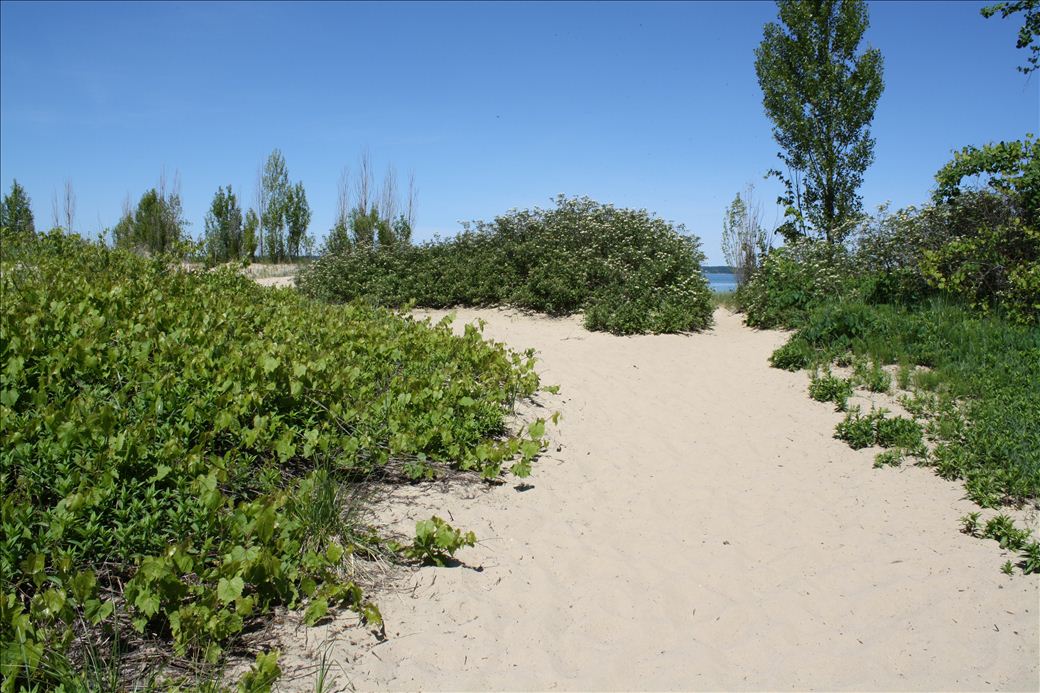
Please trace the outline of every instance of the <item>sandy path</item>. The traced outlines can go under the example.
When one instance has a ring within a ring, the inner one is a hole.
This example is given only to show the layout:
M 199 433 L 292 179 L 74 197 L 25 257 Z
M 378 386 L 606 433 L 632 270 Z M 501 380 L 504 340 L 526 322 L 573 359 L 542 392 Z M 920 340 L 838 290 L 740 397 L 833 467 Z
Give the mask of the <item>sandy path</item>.
M 477 533 L 483 542 L 459 555 L 467 565 L 483 570 L 423 568 L 412 577 L 413 592 L 380 597 L 391 639 L 375 648 L 356 647 L 342 622 L 296 633 L 286 658 L 286 689 L 313 689 L 307 670 L 293 668 L 293 657 L 313 657 L 318 642 L 328 637 L 337 686 L 364 689 L 543 690 L 807 689 L 1038 690 L 1038 576 L 1005 577 L 998 569 L 1005 556 L 996 544 L 959 534 L 958 517 L 973 509 L 960 488 L 918 468 L 874 470 L 871 451 L 854 451 L 830 436 L 841 415 L 805 396 L 806 376 L 768 368 L 766 359 L 785 335 L 743 328 L 738 318 L 719 310 L 715 330 L 701 335 L 621 338 L 584 331 L 576 319 L 552 320 L 508 312 L 461 310 L 458 320 L 487 319 L 486 335 L 519 348 L 536 347 L 544 381 L 561 385 L 561 396 L 550 404 L 565 416 L 554 435 L 560 447 L 536 466 L 531 489 L 520 493 L 510 484 L 487 492 L 434 494 L 427 508 L 405 508 L 405 527 L 434 510 Z

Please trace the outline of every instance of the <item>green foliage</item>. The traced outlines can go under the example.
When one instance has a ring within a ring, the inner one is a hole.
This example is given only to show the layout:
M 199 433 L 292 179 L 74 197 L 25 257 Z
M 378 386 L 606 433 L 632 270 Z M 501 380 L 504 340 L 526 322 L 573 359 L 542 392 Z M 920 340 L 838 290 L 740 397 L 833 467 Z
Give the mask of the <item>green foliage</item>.
M 1013 551 L 1018 551 L 1024 548 L 1029 540 L 1030 531 L 1016 527 L 1013 520 L 1006 515 L 998 514 L 987 522 L 983 531 L 983 536 L 997 541 L 1002 549 Z
M 286 161 L 279 149 L 275 149 L 268 157 L 261 172 L 260 181 L 258 222 L 260 227 L 258 237 L 261 255 L 273 263 L 297 260 L 302 250 L 310 250 L 313 240 L 306 234 L 312 217 L 302 182 L 290 183 Z
M 922 274 L 933 287 L 958 297 L 982 313 L 999 306 L 1018 322 L 1035 323 L 1040 319 L 1040 141 L 1028 136 L 1025 140 L 984 145 L 980 148 L 968 146 L 956 153 L 953 159 L 935 175 L 938 185 L 935 195 L 937 214 L 944 216 L 948 230 L 944 242 L 922 250 Z M 962 185 L 964 178 L 985 176 L 985 189 L 969 189 Z
M 816 361 L 816 354 L 810 345 L 803 339 L 792 339 L 773 352 L 769 360 L 773 367 L 791 371 L 797 371 L 808 367 Z
M 1040 227 L 1028 227 L 1017 221 L 1004 226 L 980 228 L 970 236 L 951 239 L 938 250 L 925 250 L 921 268 L 928 282 L 938 289 L 958 297 L 978 312 L 987 312 L 996 307 L 1004 309 L 1009 317 L 1021 323 L 1037 323 L 1040 319 Z
M 351 248 L 352 240 L 349 218 L 338 218 L 332 229 L 328 233 L 321 253 L 327 255 L 333 255 L 347 252 Z
M 457 550 L 463 547 L 473 547 L 476 542 L 476 537 L 472 531 L 463 533 L 438 517 L 434 516 L 429 519 L 417 522 L 413 543 L 404 549 L 403 553 L 407 556 L 422 562 L 442 567 L 448 564 L 454 557 Z
M 923 453 L 923 432 L 920 424 L 914 420 L 903 417 L 888 417 L 877 420 L 876 425 L 876 443 L 883 447 L 896 447 L 915 454 Z
M 374 205 L 367 208 L 359 206 L 354 208 L 344 220 L 339 220 L 331 232 L 326 244 L 326 253 L 345 253 L 353 246 L 361 249 L 391 249 L 409 246 L 411 237 L 411 225 L 404 216 L 392 218 L 383 210 Z
M 286 197 L 284 213 L 287 232 L 286 248 L 289 258 L 293 260 L 297 259 L 300 255 L 301 248 L 309 246 L 310 242 L 306 234 L 311 218 L 311 212 L 302 183 L 298 182 L 293 186 L 289 188 Z
M 1040 573 L 1040 542 L 1036 541 L 1031 541 L 1022 550 L 1020 566 L 1025 574 Z
M 1040 219 L 1040 146 L 1040 140 L 1028 135 L 1024 140 L 989 143 L 980 148 L 967 146 L 954 153 L 954 159 L 946 164 L 935 176 L 938 186 L 934 194 L 935 203 L 947 202 L 967 192 L 961 183 L 966 177 L 985 176 L 987 186 L 995 192 L 1020 204 L 1025 212 L 1024 222 L 1035 226 Z
M 763 328 L 799 326 L 804 322 L 809 310 L 846 293 L 852 275 L 849 256 L 843 247 L 818 241 L 802 239 L 772 251 L 766 257 L 760 269 L 737 293 L 739 304 L 746 314 L 746 322 L 749 326 Z
M 247 263 L 252 262 L 256 255 L 258 245 L 259 231 L 259 218 L 257 214 L 253 209 L 249 209 L 246 213 L 242 229 L 242 247 L 241 258 Z
M 854 373 L 856 380 L 864 386 L 867 390 L 877 393 L 886 393 L 890 391 L 892 382 L 891 375 L 876 361 L 864 358 L 859 358 L 854 361 Z
M 876 440 L 875 425 L 875 412 L 865 417 L 860 415 L 858 411 L 850 411 L 842 422 L 838 424 L 835 430 L 835 437 L 845 441 L 855 450 L 874 445 Z
M 865 171 L 873 159 L 874 142 L 869 127 L 883 88 L 881 53 L 875 48 L 856 53 L 869 23 L 866 4 L 860 0 L 778 0 L 779 22 L 766 24 L 762 42 L 755 52 L 755 66 L 766 112 L 774 124 L 773 135 L 783 151 L 778 155 L 791 174 L 773 171 L 786 185 L 788 195 L 780 200 L 790 209 L 786 238 L 805 234 L 807 225 L 830 243 L 840 241 L 856 221 L 862 203 L 857 191 Z
M 259 218 L 261 226 L 261 236 L 260 245 L 261 253 L 271 262 L 279 262 L 287 259 L 287 251 L 285 235 L 285 211 L 291 186 L 289 181 L 286 160 L 277 147 L 267 158 L 260 176 L 259 211 Z
M 934 300 L 914 306 L 882 305 L 871 306 L 853 301 L 823 305 L 809 313 L 804 326 L 771 357 L 775 367 L 804 368 L 847 350 L 878 363 L 902 363 L 929 367 L 913 374 L 915 387 L 927 386 L 936 396 L 915 398 L 915 413 L 929 418 L 929 432 L 940 442 L 927 459 L 944 477 L 965 479 L 968 495 L 981 504 L 992 505 L 1006 499 L 1022 501 L 1040 496 L 1040 428 L 1034 423 L 1040 419 L 1040 331 L 993 317 L 978 317 L 962 306 Z
M 918 209 L 912 206 L 889 214 L 887 205 L 882 205 L 876 214 L 865 219 L 854 234 L 855 248 L 851 263 L 857 277 L 862 296 L 868 303 L 916 303 L 935 293 L 928 283 L 921 269 L 924 250 L 940 246 L 950 227 L 950 218 L 939 219 L 933 208 Z
M 721 245 L 725 257 L 732 269 L 738 285 L 743 285 L 757 270 L 768 249 L 768 236 L 761 222 L 761 207 L 755 202 L 753 186 L 748 185 L 743 197 L 738 193 L 724 215 Z
M 899 448 L 913 454 L 920 454 L 923 450 L 923 432 L 921 426 L 915 421 L 901 417 L 885 417 L 886 409 L 875 409 L 865 416 L 855 409 L 846 414 L 845 419 L 836 426 L 835 437 L 846 441 L 854 450 L 875 445 L 887 448 Z
M 845 411 L 847 407 L 847 399 L 853 395 L 853 384 L 851 380 L 838 377 L 827 371 L 822 375 L 813 374 L 810 384 L 809 391 L 810 397 L 817 401 L 826 401 L 835 402 L 837 411 Z
M 128 209 L 113 231 L 114 242 L 117 247 L 146 252 L 157 255 L 177 252 L 182 241 L 186 236 L 186 223 L 184 219 L 180 197 L 176 191 L 167 192 L 161 184 L 159 189 L 153 188 L 142 195 L 135 212 L 131 213 Z
M 554 315 L 565 315 L 584 310 L 586 328 L 623 334 L 699 330 L 711 323 L 711 293 L 699 267 L 704 258 L 697 239 L 683 235 L 682 230 L 641 210 L 620 209 L 584 198 L 570 199 L 560 196 L 554 209 L 511 212 L 487 223 L 477 222 L 451 241 L 428 243 L 420 246 L 394 245 L 373 248 L 358 240 L 348 252 L 323 257 L 299 277 L 299 287 L 307 295 L 335 302 L 360 298 L 375 304 L 398 307 L 413 303 L 429 307 L 511 305 Z
M 903 451 L 897 448 L 884 450 L 876 455 L 873 466 L 879 468 L 888 466 L 892 467 L 899 466 L 902 462 L 904 455 Z
M 971 512 L 959 519 L 962 525 L 962 532 L 974 537 L 979 536 L 979 522 L 981 514 L 980 512 Z
M 273 685 L 281 675 L 281 670 L 277 662 L 280 655 L 278 649 L 266 653 L 262 652 L 257 655 L 255 662 L 247 673 L 242 676 L 237 687 L 239 693 L 270 693 Z
M 0 204 L 0 228 L 6 228 L 17 234 L 31 233 L 35 231 L 34 220 L 31 208 L 31 201 L 25 190 L 15 179 L 12 184 L 10 193 L 4 196 L 3 200 Z
M 211 265 L 239 259 L 243 254 L 243 216 L 236 197 L 230 185 L 225 188 L 218 188 L 205 219 L 205 247 L 207 260 Z
M 495 477 L 508 463 L 524 473 L 543 445 L 544 422 L 517 436 L 504 435 L 503 421 L 514 401 L 539 387 L 532 356 L 487 343 L 473 326 L 457 337 L 446 324 L 421 323 L 364 305 L 327 306 L 291 292 L 266 290 L 229 270 L 195 274 L 57 233 L 22 240 L 6 230 L 0 244 L 3 297 L 0 318 L 0 572 L 4 678 L 17 686 L 51 688 L 57 664 L 81 650 L 68 650 L 75 633 L 127 622 L 150 637 L 168 638 L 176 653 L 212 663 L 249 622 L 277 605 L 355 608 L 372 624 L 381 618 L 346 573 L 346 556 L 367 549 L 370 533 L 359 529 L 350 514 L 351 485 L 380 470 L 424 479 L 449 466 Z
M 1016 43 L 1018 49 L 1028 48 L 1030 52 L 1026 65 L 1017 68 L 1021 73 L 1028 74 L 1040 68 L 1040 21 L 1040 2 L 1036 0 L 1015 0 L 1008 2 L 1001 2 L 982 8 L 981 14 L 988 19 L 999 12 L 1003 19 L 1020 12 L 1024 14 L 1023 25 L 1019 31 Z

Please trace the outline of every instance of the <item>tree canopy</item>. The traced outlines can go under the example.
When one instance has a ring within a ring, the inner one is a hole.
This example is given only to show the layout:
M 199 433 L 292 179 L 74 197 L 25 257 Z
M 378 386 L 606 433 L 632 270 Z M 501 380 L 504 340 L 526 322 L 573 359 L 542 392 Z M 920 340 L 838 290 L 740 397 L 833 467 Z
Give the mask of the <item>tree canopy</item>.
M 981 13 L 984 17 L 989 18 L 999 13 L 1002 18 L 1007 18 L 1014 14 L 1021 12 L 1024 16 L 1023 26 L 1019 29 L 1016 45 L 1018 49 L 1029 48 L 1029 54 L 1024 65 L 1017 68 L 1021 72 L 1027 74 L 1040 69 L 1040 14 L 1040 0 L 1017 0 L 1013 2 L 1001 2 L 982 8 Z
M 17 180 L 13 180 L 10 193 L 4 197 L 0 209 L 0 226 L 18 232 L 35 232 L 34 220 L 31 208 L 31 201 L 27 193 Z
M 788 172 L 771 171 L 785 183 L 787 195 L 780 200 L 788 206 L 789 220 L 780 230 L 787 238 L 814 232 L 833 242 L 849 232 L 863 205 L 858 192 L 865 170 L 873 160 L 874 141 L 869 128 L 883 88 L 883 59 L 877 48 L 859 52 L 859 45 L 869 24 L 866 4 L 860 0 L 779 0 L 779 21 L 765 25 L 763 40 L 755 52 L 755 68 L 763 94 L 763 105 L 774 125 L 772 134 L 782 149 L 779 155 Z

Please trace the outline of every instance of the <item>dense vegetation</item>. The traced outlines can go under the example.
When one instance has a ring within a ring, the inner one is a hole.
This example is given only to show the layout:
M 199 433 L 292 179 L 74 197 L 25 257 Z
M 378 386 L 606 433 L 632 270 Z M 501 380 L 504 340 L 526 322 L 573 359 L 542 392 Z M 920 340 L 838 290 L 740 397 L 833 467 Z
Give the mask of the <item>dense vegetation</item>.
M 794 328 L 796 333 L 770 357 L 775 368 L 815 368 L 809 395 L 847 412 L 834 434 L 854 447 L 882 446 L 876 465 L 897 464 L 907 454 L 935 467 L 945 477 L 963 479 L 969 496 L 983 507 L 1039 502 L 1040 496 L 1040 142 L 1032 138 L 963 148 L 935 175 L 936 187 L 930 204 L 866 218 L 858 214 L 857 186 L 873 145 L 867 129 L 880 89 L 880 55 L 853 55 L 867 21 L 863 2 L 780 1 L 781 25 L 769 24 L 756 59 L 765 107 L 791 173 L 787 178 L 788 221 L 779 229 L 788 243 L 770 252 L 735 297 L 750 326 Z M 900 384 L 914 393 L 901 399 L 916 420 L 892 416 L 880 408 L 864 413 L 847 404 L 855 386 L 887 392 L 891 378 L 880 365 L 898 363 Z M 1005 548 L 1023 552 L 1020 565 L 1026 573 L 1040 570 L 1040 545 L 999 514 L 982 535 L 997 538 Z M 1036 66 L 1037 3 L 1032 0 L 986 7 L 983 15 L 1026 13 L 1018 45 L 1034 49 L 1028 72 Z M 831 175 L 821 176 L 820 162 L 830 162 L 832 173 L 846 167 L 832 152 L 845 152 L 851 168 L 828 194 Z M 829 371 L 833 364 L 857 365 L 852 378 L 838 378 Z M 807 120 L 817 115 L 842 127 L 822 129 Z M 799 77 L 806 69 L 814 76 L 806 82 Z
M 56 232 L 45 236 L 3 232 L 0 369 L 0 563 L 3 689 L 114 686 L 127 652 L 148 642 L 170 642 L 179 657 L 217 663 L 237 634 L 274 605 L 306 605 L 309 622 L 336 604 L 349 606 L 378 628 L 379 611 L 365 600 L 351 570 L 353 558 L 377 550 L 379 540 L 355 520 L 360 484 L 376 473 L 419 479 L 451 466 L 495 477 L 506 462 L 522 475 L 540 448 L 541 422 L 522 436 L 510 436 L 503 420 L 516 398 L 532 394 L 538 386 L 532 358 L 483 341 L 475 327 L 456 337 L 445 324 L 430 326 L 367 305 L 327 306 L 293 292 L 265 290 L 228 270 L 195 274 Z M 435 558 L 472 539 L 440 526 L 420 537 L 410 555 Z M 269 672 L 275 660 L 257 663 Z
M 883 427 L 902 426 L 911 438 L 896 446 L 919 457 L 945 477 L 964 479 L 969 496 L 984 507 L 1037 502 L 1040 492 L 1040 234 L 1035 229 L 1040 148 L 1034 140 L 966 149 L 938 173 L 936 198 L 926 207 L 881 214 L 864 222 L 845 245 L 804 239 L 770 252 L 758 273 L 737 294 L 749 326 L 794 328 L 798 331 L 771 357 L 774 366 L 792 369 L 816 367 L 860 357 L 876 364 L 899 364 L 905 385 L 917 393 L 903 403 L 925 422 L 924 431 L 933 444 L 926 452 L 908 426 L 878 413 L 850 412 L 836 434 L 856 446 L 879 444 Z M 822 377 L 814 382 L 813 395 L 843 404 L 848 385 Z M 988 173 L 985 187 L 961 187 L 961 176 Z M 1021 549 L 1035 552 L 1035 545 L 1023 542 Z M 1035 561 L 1025 559 L 1020 565 L 1033 569 Z M 898 455 L 878 459 L 896 461 Z
M 559 197 L 554 208 L 511 212 L 488 222 L 475 222 L 454 239 L 415 246 L 400 244 L 354 244 L 342 252 L 326 255 L 300 277 L 300 287 L 306 294 L 331 301 L 348 301 L 360 298 L 378 305 L 401 306 L 411 303 L 427 307 L 510 305 L 554 315 L 568 315 L 583 310 L 586 328 L 620 334 L 677 332 L 702 329 L 711 323 L 711 293 L 699 267 L 704 258 L 697 239 L 642 210 L 620 209 L 584 198 L 571 199 Z

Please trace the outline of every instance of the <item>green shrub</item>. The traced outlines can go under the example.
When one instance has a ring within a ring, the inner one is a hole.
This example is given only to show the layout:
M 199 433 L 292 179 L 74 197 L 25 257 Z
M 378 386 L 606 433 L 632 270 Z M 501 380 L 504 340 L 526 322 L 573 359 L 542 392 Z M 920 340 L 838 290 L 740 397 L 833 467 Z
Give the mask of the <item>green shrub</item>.
M 276 605 L 308 604 L 308 619 L 337 604 L 351 607 L 376 624 L 380 615 L 350 578 L 345 556 L 372 551 L 371 538 L 349 515 L 354 483 L 389 468 L 419 479 L 449 465 L 494 477 L 510 459 L 521 473 L 539 449 L 544 423 L 523 436 L 506 436 L 504 420 L 514 401 L 539 387 L 532 357 L 485 342 L 473 326 L 457 337 L 445 323 L 432 326 L 360 304 L 328 307 L 291 292 L 264 289 L 231 271 L 190 273 L 58 234 L 20 239 L 5 233 L 0 246 L 0 511 L 0 566 L 3 678 L 14 686 L 52 688 L 55 675 L 83 649 L 70 644 L 87 630 L 100 636 L 128 620 L 149 637 L 169 638 L 176 653 L 211 662 L 248 623 Z
M 988 312 L 996 307 L 1006 312 L 1014 321 L 1034 325 L 1040 318 L 1040 230 L 1026 226 L 1018 219 L 998 226 L 977 228 L 970 234 L 951 238 L 937 250 L 925 250 L 921 265 L 924 275 L 932 286 L 960 298 L 977 311 Z
M 875 409 L 865 416 L 855 409 L 847 413 L 845 419 L 836 426 L 835 437 L 846 441 L 854 450 L 875 445 L 887 448 L 899 448 L 913 454 L 920 454 L 923 450 L 923 434 L 920 424 L 912 420 L 901 417 L 885 417 L 885 409 Z
M 804 339 L 792 339 L 771 354 L 769 361 L 773 367 L 791 371 L 797 371 L 808 367 L 818 360 L 816 353 Z
M 835 437 L 848 443 L 850 447 L 857 450 L 874 445 L 876 441 L 875 418 L 884 414 L 872 412 L 866 416 L 862 416 L 856 409 L 848 412 L 843 420 L 835 427 Z
M 1040 319 L 1040 140 L 1028 136 L 1023 140 L 964 147 L 937 174 L 933 210 L 946 234 L 943 243 L 925 252 L 922 264 L 923 273 L 933 285 L 963 300 L 982 313 L 997 307 L 1017 323 L 1034 324 Z M 963 185 L 965 178 L 984 182 L 984 187 Z
M 750 280 L 738 289 L 737 296 L 740 307 L 746 313 L 745 320 L 749 326 L 758 328 L 795 327 L 802 325 L 810 309 L 837 296 L 846 294 L 849 290 L 850 260 L 844 248 L 821 241 L 802 240 L 796 243 L 773 250 L 766 257 L 761 267 Z
M 338 302 L 361 299 L 380 305 L 397 307 L 412 304 L 428 307 L 509 305 L 554 315 L 566 315 L 584 310 L 586 328 L 620 334 L 678 332 L 703 329 L 710 324 L 713 309 L 710 290 L 699 266 L 704 258 L 697 239 L 683 234 L 683 230 L 640 210 L 619 209 L 583 198 L 571 199 L 559 197 L 554 208 L 510 212 L 491 221 L 468 224 L 460 235 L 448 241 L 407 247 L 359 248 L 323 257 L 299 277 L 302 292 L 327 301 Z
M 1019 564 L 1025 574 L 1040 573 L 1040 542 L 1036 541 L 1031 541 L 1023 547 L 1021 555 L 1021 561 Z
M 888 448 L 897 447 L 912 452 L 920 452 L 923 447 L 923 434 L 920 424 L 913 420 L 902 417 L 880 418 L 876 423 L 876 441 L 878 445 Z
M 873 466 L 877 468 L 888 466 L 899 466 L 902 462 L 904 456 L 902 451 L 898 449 L 888 449 L 876 454 Z
M 851 380 L 838 377 L 828 371 L 822 375 L 814 374 L 810 382 L 809 393 L 812 398 L 817 401 L 830 401 L 835 403 L 838 411 L 845 411 L 848 399 L 853 393 L 853 385 Z
M 1015 526 L 1011 518 L 1003 514 L 999 514 L 990 519 L 986 524 L 983 531 L 983 536 L 998 541 L 1001 548 L 1013 551 L 1018 551 L 1025 547 L 1030 538 L 1030 532 L 1026 529 L 1021 529 Z

